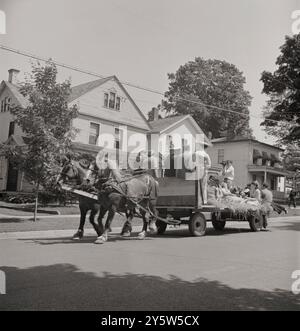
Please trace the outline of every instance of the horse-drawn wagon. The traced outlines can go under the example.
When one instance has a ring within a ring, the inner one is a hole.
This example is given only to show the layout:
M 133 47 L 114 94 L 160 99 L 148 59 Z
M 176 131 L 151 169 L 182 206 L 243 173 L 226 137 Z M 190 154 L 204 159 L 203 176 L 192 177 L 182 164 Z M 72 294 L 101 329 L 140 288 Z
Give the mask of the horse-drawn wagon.
M 157 220 L 156 224 L 158 229 L 158 234 L 163 234 L 168 226 L 168 220 L 177 220 L 179 224 L 184 224 L 188 225 L 190 233 L 195 236 L 201 236 L 205 235 L 207 223 L 211 221 L 215 230 L 219 231 L 223 230 L 227 221 L 248 221 L 251 231 L 257 231 L 262 228 L 262 221 L 260 215 L 255 212 L 240 213 L 232 210 L 230 208 L 222 207 L 210 204 L 204 204 L 201 180 L 187 180 L 184 178 L 179 178 L 175 177 L 167 177 L 159 178 L 159 195 L 156 207 L 161 218 L 165 219 L 165 221 Z
M 257 231 L 263 227 L 263 219 L 259 205 L 256 207 L 247 204 L 248 200 L 232 196 L 221 205 L 216 201 L 210 204 L 204 203 L 206 199 L 205 194 L 207 187 L 202 184 L 204 174 L 203 169 L 196 167 L 194 171 L 197 176 L 191 177 L 191 170 L 188 175 L 185 169 L 177 169 L 161 170 L 157 179 L 158 183 L 158 189 L 152 177 L 145 172 L 141 174 L 124 177 L 118 169 L 111 168 L 110 162 L 104 162 L 103 169 L 99 163 L 97 173 L 107 172 L 112 175 L 113 182 L 109 181 L 109 186 L 112 186 L 112 192 L 123 199 L 122 207 L 120 210 L 119 197 L 117 200 L 119 206 L 115 205 L 115 210 L 110 209 L 111 203 L 117 202 L 111 200 L 105 190 L 102 195 L 110 200 L 108 207 L 109 213 L 104 240 L 107 240 L 107 230 L 115 212 L 124 212 L 131 229 L 130 222 L 136 210 L 140 210 L 138 214 L 143 216 L 144 225 L 141 234 L 142 239 L 145 236 L 147 228 L 145 216 L 150 217 L 149 229 L 153 230 L 152 224 L 156 221 L 157 231 L 158 234 L 163 234 L 168 225 L 179 225 L 184 224 L 188 225 L 190 233 L 195 236 L 201 236 L 205 235 L 207 222 L 211 221 L 215 230 L 223 230 L 227 221 L 248 221 L 252 231 Z M 100 195 L 93 193 L 89 193 L 63 184 L 62 188 L 78 195 L 82 198 L 88 198 L 97 203 Z M 84 176 L 78 176 L 81 171 L 76 170 L 75 163 L 71 162 L 65 167 L 64 176 L 70 178 L 77 178 L 77 184 L 81 183 Z M 84 213 L 81 212 L 82 220 L 80 229 L 81 233 L 78 237 L 82 236 L 85 216 L 87 211 L 86 204 L 84 201 Z M 244 211 L 238 207 L 233 209 L 229 199 L 237 199 L 235 204 L 244 206 Z M 91 221 L 97 233 L 102 233 L 102 229 Z M 100 205 L 105 209 L 105 202 L 99 201 Z M 105 212 L 97 219 L 102 221 Z M 152 192 L 154 195 L 147 196 L 147 192 Z M 131 214 L 127 213 L 130 204 Z M 129 190 L 129 182 L 133 190 Z M 137 199 L 131 198 L 136 195 Z M 78 164 L 76 168 L 81 168 Z M 141 192 L 138 191 L 142 188 Z

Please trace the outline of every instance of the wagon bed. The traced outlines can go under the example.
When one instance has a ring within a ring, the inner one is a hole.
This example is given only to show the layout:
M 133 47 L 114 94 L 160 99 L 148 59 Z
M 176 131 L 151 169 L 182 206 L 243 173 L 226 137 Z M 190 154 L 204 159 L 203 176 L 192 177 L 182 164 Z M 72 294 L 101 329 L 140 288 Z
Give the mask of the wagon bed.
M 214 228 L 219 231 L 224 229 L 226 221 L 248 221 L 252 231 L 258 231 L 262 226 L 262 221 L 253 215 L 249 215 L 246 219 L 238 215 L 233 213 L 228 209 L 224 208 L 220 208 L 216 206 L 203 203 L 203 195 L 200 187 L 201 183 L 201 180 L 186 180 L 185 178 L 171 177 L 158 178 L 159 184 L 159 196 L 157 202 L 157 209 L 161 217 L 167 219 L 173 219 L 180 220 L 180 224 L 187 224 L 192 235 L 199 236 L 203 236 L 206 231 L 206 222 L 211 221 Z M 163 234 L 167 228 L 167 224 L 157 220 L 158 233 Z

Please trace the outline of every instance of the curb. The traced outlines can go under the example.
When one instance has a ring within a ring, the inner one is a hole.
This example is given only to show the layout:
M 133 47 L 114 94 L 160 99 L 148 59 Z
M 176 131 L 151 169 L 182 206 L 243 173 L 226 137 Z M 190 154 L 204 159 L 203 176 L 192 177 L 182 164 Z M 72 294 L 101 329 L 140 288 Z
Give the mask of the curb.
M 0 240 L 11 239 L 52 239 L 68 237 L 71 241 L 73 235 L 76 231 L 76 229 L 71 229 L 73 230 L 48 230 L 38 231 L 16 232 L 8 232 L 0 233 Z M 83 233 L 87 237 L 96 237 L 96 232 L 92 229 L 88 229 Z M 110 234 L 117 235 L 121 232 L 122 228 L 121 227 L 117 227 L 112 229 L 114 231 Z M 133 227 L 133 231 L 137 231 L 139 227 Z
M 59 218 L 64 218 L 62 217 L 71 218 L 79 218 L 80 216 L 80 214 L 74 214 L 66 215 L 62 214 L 52 215 L 39 215 L 38 213 L 37 218 L 38 219 L 42 219 L 53 218 L 56 216 Z M 8 215 L 0 213 L 0 220 L 1 218 L 12 219 L 20 219 L 33 220 L 33 215 Z

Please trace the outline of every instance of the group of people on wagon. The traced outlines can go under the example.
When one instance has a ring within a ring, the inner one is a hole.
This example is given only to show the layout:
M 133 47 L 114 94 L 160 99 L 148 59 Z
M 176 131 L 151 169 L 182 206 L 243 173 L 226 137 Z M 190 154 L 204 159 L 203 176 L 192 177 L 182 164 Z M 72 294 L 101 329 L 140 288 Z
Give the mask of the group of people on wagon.
M 267 223 L 266 217 L 273 211 L 273 195 L 271 190 L 269 190 L 267 183 L 263 183 L 261 188 L 258 181 L 254 181 L 246 186 L 244 190 L 241 189 L 234 186 L 234 167 L 232 161 L 229 160 L 222 163 L 223 167 L 222 172 L 217 176 L 210 176 L 208 183 L 208 204 L 210 204 L 225 208 L 229 208 L 236 211 L 245 213 L 249 210 L 259 209 L 262 213 L 264 218 L 264 222 L 263 226 L 266 227 Z

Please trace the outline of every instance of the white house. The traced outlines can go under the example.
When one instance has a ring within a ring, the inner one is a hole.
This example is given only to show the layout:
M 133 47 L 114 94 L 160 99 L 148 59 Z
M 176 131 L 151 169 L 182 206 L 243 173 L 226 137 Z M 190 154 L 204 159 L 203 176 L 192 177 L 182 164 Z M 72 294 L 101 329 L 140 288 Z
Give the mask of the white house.
M 210 142 L 194 119 L 189 115 L 175 116 L 163 119 L 156 119 L 149 123 L 139 108 L 115 75 L 105 78 L 96 80 L 73 87 L 69 100 L 69 106 L 76 104 L 79 110 L 79 116 L 73 120 L 72 126 L 78 130 L 73 143 L 74 149 L 81 152 L 97 153 L 102 146 L 109 149 L 122 151 L 126 150 L 130 152 L 140 150 L 151 149 L 156 151 L 160 148 L 169 155 L 181 149 L 183 145 L 190 143 L 188 137 L 194 138 L 199 134 L 204 140 L 208 147 Z M 20 94 L 17 79 L 18 70 L 10 69 L 8 81 L 2 81 L 0 88 L 0 102 L 1 106 L 0 119 L 0 143 L 25 145 L 21 129 L 15 125 L 13 116 L 10 111 L 11 105 L 17 105 L 25 108 L 29 102 Z M 31 190 L 31 185 L 24 180 L 24 174 L 19 172 L 10 165 L 8 161 L 4 156 L 0 156 L 0 191 L 26 191 Z
M 115 75 L 104 79 L 100 79 L 73 87 L 69 102 L 70 106 L 76 104 L 79 108 L 79 116 L 73 120 L 73 125 L 77 130 L 77 134 L 74 140 L 74 148 L 80 151 L 96 153 L 99 149 L 102 142 L 101 138 L 108 134 L 112 135 L 116 139 L 110 140 L 114 146 L 110 147 L 118 149 L 123 147 L 125 136 L 127 141 L 133 134 L 138 133 L 145 136 L 151 129 L 144 115 Z M 18 70 L 10 69 L 9 74 L 8 81 L 2 81 L 0 88 L 0 103 L 1 107 L 0 118 L 0 143 L 24 145 L 22 130 L 15 125 L 13 116 L 10 111 L 10 106 L 15 105 L 26 107 L 29 102 L 21 95 L 17 81 Z M 0 156 L 0 190 L 13 191 L 27 190 L 31 188 L 23 179 L 24 175 L 11 167 L 8 160 L 4 156 Z
M 212 146 L 208 148 L 208 152 L 214 165 L 218 165 L 225 160 L 231 160 L 235 169 L 235 175 L 234 184 L 243 188 L 247 184 L 255 180 L 256 180 L 261 184 L 264 182 L 268 183 L 271 190 L 273 190 L 274 198 L 280 200 L 284 199 L 285 195 L 285 189 L 286 177 L 289 173 L 284 169 L 281 163 L 280 154 L 283 150 L 283 149 L 246 137 L 236 137 L 232 139 L 225 138 L 212 139 Z

